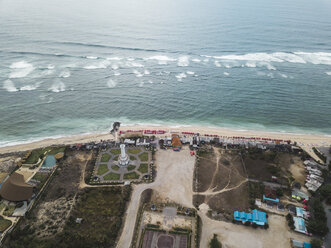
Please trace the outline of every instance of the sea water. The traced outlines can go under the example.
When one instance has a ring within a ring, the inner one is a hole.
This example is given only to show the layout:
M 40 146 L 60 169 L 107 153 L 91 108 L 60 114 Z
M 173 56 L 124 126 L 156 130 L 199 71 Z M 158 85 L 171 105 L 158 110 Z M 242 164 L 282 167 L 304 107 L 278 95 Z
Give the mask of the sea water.
M 114 120 L 127 124 L 144 123 L 152 124 L 217 126 L 238 129 L 264 130 L 301 133 L 331 134 L 331 2 L 326 0 L 294 0 L 290 1 L 240 0 L 153 0 L 133 1 L 129 0 L 97 1 L 60 0 L 54 1 L 30 0 L 0 0 L 0 146 L 44 138 L 107 131 Z

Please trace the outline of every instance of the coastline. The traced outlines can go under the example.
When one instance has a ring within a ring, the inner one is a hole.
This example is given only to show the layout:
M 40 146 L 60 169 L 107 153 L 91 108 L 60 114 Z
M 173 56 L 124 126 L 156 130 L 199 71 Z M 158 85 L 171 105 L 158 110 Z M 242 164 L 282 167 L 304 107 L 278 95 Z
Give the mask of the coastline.
M 170 132 L 193 132 L 202 134 L 215 134 L 221 136 L 226 136 L 231 137 L 235 136 L 256 137 L 260 138 L 281 139 L 294 141 L 316 159 L 316 155 L 312 151 L 312 147 L 317 146 L 331 146 L 331 136 L 310 134 L 303 134 L 261 131 L 241 130 L 230 129 L 218 127 L 194 126 L 177 126 L 155 125 L 125 125 L 120 127 L 120 131 L 133 130 L 166 130 L 167 134 L 155 136 L 171 136 Z M 9 146 L 0 147 L 0 154 L 17 152 L 30 150 L 53 145 L 68 145 L 78 143 L 83 143 L 104 140 L 115 140 L 114 134 L 106 133 L 95 133 L 91 134 L 85 134 L 69 136 L 57 138 L 49 138 L 29 143 L 20 144 Z

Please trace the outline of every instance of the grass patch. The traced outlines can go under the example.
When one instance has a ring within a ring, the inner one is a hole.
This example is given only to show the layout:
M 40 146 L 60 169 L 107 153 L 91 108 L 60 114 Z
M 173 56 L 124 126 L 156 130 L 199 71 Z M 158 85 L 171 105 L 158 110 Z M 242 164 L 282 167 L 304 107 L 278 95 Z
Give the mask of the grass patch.
M 108 162 L 110 160 L 111 156 L 110 154 L 106 153 L 104 153 L 103 155 L 102 153 L 101 162 Z
M 136 160 L 136 157 L 134 156 L 130 156 L 130 160 L 132 161 Z
M 118 171 L 120 167 L 117 165 L 113 165 L 111 168 L 116 171 Z
M 0 232 L 3 232 L 13 223 L 9 220 L 7 220 L 2 217 L 0 217 Z
M 117 155 L 121 153 L 121 150 L 119 149 L 111 149 L 110 151 L 113 155 Z
M 130 172 L 132 173 L 128 173 L 124 174 L 124 177 L 122 178 L 127 179 L 139 179 L 139 175 L 135 172 Z
M 13 213 L 16 208 L 15 206 L 7 206 L 3 213 L 5 216 L 12 216 Z
M 139 157 L 141 161 L 148 161 L 148 154 L 149 153 L 145 152 L 141 154 L 140 153 Z
M 99 164 L 98 168 L 97 175 L 102 175 L 109 171 L 107 164 Z
M 44 152 L 48 151 L 44 148 L 42 149 L 33 150 L 30 155 L 24 163 L 29 164 L 34 164 L 38 162 L 39 158 L 43 158 L 44 156 Z
M 133 165 L 129 165 L 127 168 L 128 172 L 129 171 L 133 170 L 137 167 Z
M 137 154 L 141 152 L 142 150 L 139 148 L 130 148 L 132 149 L 128 149 L 128 153 L 135 154 Z
M 140 164 L 138 171 L 142 173 L 147 173 L 148 171 L 148 164 L 144 163 L 142 164 Z
M 37 186 L 36 188 L 39 193 L 40 190 L 43 186 L 47 180 L 49 176 L 49 174 L 47 173 L 43 173 L 37 172 L 33 177 L 32 179 L 36 180 L 40 182 Z
M 61 152 L 62 153 L 66 152 L 65 151 L 65 147 L 54 147 L 53 149 L 52 147 L 48 154 L 53 155 L 54 155 Z
M 103 177 L 103 179 L 107 181 L 110 180 L 119 180 L 120 178 L 120 174 L 110 172 L 110 173 Z

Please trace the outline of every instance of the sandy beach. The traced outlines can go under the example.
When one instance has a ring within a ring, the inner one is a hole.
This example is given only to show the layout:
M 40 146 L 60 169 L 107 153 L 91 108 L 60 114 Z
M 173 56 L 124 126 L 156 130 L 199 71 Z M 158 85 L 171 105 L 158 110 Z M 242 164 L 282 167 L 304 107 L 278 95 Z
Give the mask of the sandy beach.
M 331 136 L 316 135 L 308 134 L 300 134 L 288 133 L 274 132 L 260 131 L 236 130 L 214 127 L 190 126 L 179 126 L 173 127 L 169 126 L 129 125 L 120 127 L 120 131 L 133 130 L 164 130 L 168 133 L 159 136 L 170 136 L 172 132 L 193 132 L 202 134 L 215 134 L 215 135 L 231 137 L 236 136 L 252 137 L 278 139 L 296 141 L 298 145 L 304 149 L 316 159 L 318 159 L 316 155 L 312 151 L 311 147 L 327 146 L 331 146 Z M 108 133 L 101 133 L 99 134 L 93 134 L 70 136 L 61 138 L 51 139 L 51 138 L 26 144 L 2 147 L 0 149 L 0 154 L 7 153 L 30 150 L 51 145 L 65 145 L 95 141 L 106 140 L 115 140 L 115 136 Z

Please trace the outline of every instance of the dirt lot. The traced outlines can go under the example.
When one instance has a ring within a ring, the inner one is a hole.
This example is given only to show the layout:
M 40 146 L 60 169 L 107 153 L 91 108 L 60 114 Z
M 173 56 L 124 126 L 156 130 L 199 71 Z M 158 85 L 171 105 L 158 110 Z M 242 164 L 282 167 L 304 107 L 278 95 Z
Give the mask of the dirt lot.
M 211 209 L 220 212 L 230 214 L 235 210 L 244 210 L 249 207 L 248 196 L 247 180 L 240 154 L 236 151 L 231 151 L 215 148 L 207 152 L 198 153 L 199 158 L 197 164 L 196 171 L 197 187 L 199 194 L 196 194 L 194 198 L 194 204 L 198 206 L 203 203 L 207 203 Z
M 294 179 L 302 180 L 302 175 L 298 174 L 297 167 L 304 169 L 301 159 L 296 155 L 288 153 L 281 152 L 265 151 L 264 152 L 252 149 L 249 149 L 243 157 L 248 176 L 250 178 L 259 180 L 264 181 L 271 181 L 273 176 L 278 177 L 279 182 L 283 184 L 287 184 L 293 173 Z

